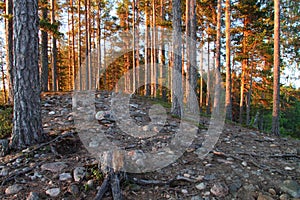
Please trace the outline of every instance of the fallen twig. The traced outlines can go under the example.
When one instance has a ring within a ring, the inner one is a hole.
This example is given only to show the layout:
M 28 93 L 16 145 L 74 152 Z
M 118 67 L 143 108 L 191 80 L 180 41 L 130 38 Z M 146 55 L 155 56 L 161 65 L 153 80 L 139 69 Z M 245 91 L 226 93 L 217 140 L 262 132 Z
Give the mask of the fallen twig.
M 8 165 L 7 164 L 15 161 L 19 158 L 25 157 L 24 156 L 29 154 L 40 149 L 41 148 L 46 146 L 57 141 L 58 140 L 68 136 L 74 136 L 74 133 L 73 132 L 69 132 L 58 136 L 52 140 L 48 142 L 44 143 L 38 145 L 32 149 L 22 153 L 22 154 L 15 157 L 4 163 L 4 165 Z

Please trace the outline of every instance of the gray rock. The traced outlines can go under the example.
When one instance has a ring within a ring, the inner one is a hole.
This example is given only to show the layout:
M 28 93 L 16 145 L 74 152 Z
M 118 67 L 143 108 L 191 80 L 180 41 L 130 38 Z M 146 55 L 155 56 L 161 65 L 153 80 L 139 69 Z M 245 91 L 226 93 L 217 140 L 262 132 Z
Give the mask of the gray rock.
M 46 189 L 46 194 L 52 197 L 57 197 L 60 193 L 60 191 L 61 193 L 60 188 L 52 188 L 47 190 Z
M 23 188 L 23 187 L 17 184 L 13 184 L 15 185 L 9 186 L 7 189 L 6 187 L 5 194 L 9 195 L 14 194 L 15 194 L 22 190 Z
M 85 177 L 86 171 L 85 173 L 86 169 L 83 167 L 76 167 L 73 172 L 74 179 L 77 183 L 78 182 L 84 177 Z
M 193 200 L 203 200 L 203 198 L 199 196 L 194 196 L 190 199 Z
M 91 178 L 91 180 L 88 180 L 87 184 L 88 188 L 93 188 L 94 186 L 94 182 Z
M 53 172 L 59 172 L 63 170 L 65 168 L 69 166 L 66 163 L 62 162 L 55 162 L 53 163 L 47 163 L 42 165 L 41 168 L 43 171 L 47 170 Z
M 234 182 L 229 185 L 229 187 L 230 193 L 234 193 L 238 191 L 241 187 L 242 186 L 242 182 L 239 180 L 235 180 Z
M 72 195 L 77 196 L 79 193 L 79 187 L 77 185 L 73 184 L 69 186 L 68 190 Z
M 60 181 L 64 181 L 72 179 L 72 177 L 70 173 L 63 173 L 59 175 L 59 179 Z
M 265 195 L 261 193 L 260 193 L 257 199 L 258 200 L 275 200 L 273 198 L 267 195 Z
M 0 173 L 0 176 L 7 176 L 9 172 L 9 169 L 7 168 L 3 168 Z
M 204 176 L 204 180 L 208 181 L 216 179 L 215 175 L 211 174 L 213 175 L 206 175 Z
M 286 194 L 281 194 L 283 195 L 280 195 L 279 199 L 282 200 L 288 200 L 289 198 L 290 197 Z
M 296 198 L 300 198 L 300 186 L 296 181 L 292 180 L 286 180 L 280 185 L 280 189 L 284 192 L 288 193 L 289 194 L 293 197 Z
M 39 199 L 39 194 L 35 192 L 30 192 L 30 193 L 26 200 L 39 200 L 40 198 Z
M 51 111 L 47 114 L 52 115 L 56 114 L 55 113 L 55 111 Z
M 225 197 L 228 193 L 228 188 L 226 184 L 224 183 L 215 183 L 211 189 L 210 192 L 217 197 Z
M 199 184 L 195 186 L 198 190 L 204 190 L 206 188 L 206 184 L 202 182 L 202 183 Z

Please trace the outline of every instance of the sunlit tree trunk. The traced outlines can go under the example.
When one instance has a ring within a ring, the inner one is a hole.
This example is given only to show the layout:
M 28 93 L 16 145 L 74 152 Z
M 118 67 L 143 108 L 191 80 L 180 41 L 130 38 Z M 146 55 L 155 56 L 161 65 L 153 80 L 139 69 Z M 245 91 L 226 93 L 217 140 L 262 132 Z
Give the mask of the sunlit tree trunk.
M 210 45 L 209 36 L 208 34 L 207 49 L 207 82 L 206 99 L 206 114 L 210 115 L 208 114 L 212 113 L 210 111 L 211 104 L 210 93 L 211 93 L 210 88 Z
M 58 90 L 58 86 L 57 69 L 57 43 L 55 35 L 52 35 L 52 57 L 51 61 L 52 67 L 52 89 L 53 91 L 57 91 Z M 55 16 L 55 0 L 51 0 L 51 22 L 52 24 L 56 23 Z
M 101 49 L 101 4 L 99 1 L 98 5 L 97 18 L 97 63 L 98 65 L 96 83 L 96 88 L 99 89 L 100 89 L 100 78 L 101 74 L 100 73 L 102 68 Z
M 71 83 L 72 81 L 72 86 L 71 90 L 74 89 L 75 89 L 76 71 L 76 62 L 75 45 L 75 35 L 74 18 L 74 4 L 73 0 L 70 0 L 71 14 L 71 24 L 72 40 L 72 78 Z
M 280 135 L 280 128 L 279 124 L 280 112 L 280 0 L 274 0 L 274 13 L 275 11 L 274 20 L 274 69 L 273 94 L 273 98 L 272 127 L 272 133 L 276 135 Z
M 137 75 L 136 70 L 136 0 L 132 0 L 132 14 L 133 12 L 132 20 L 133 36 L 132 41 L 133 39 L 132 43 L 133 49 L 132 48 L 133 58 L 133 67 L 132 71 L 134 72 L 132 72 L 133 78 L 133 93 L 137 91 L 135 91 L 136 89 L 136 79 Z
M 145 3 L 145 56 L 144 54 L 145 60 L 145 94 L 146 96 L 150 96 L 151 94 L 151 85 L 149 83 L 150 79 L 151 81 L 150 73 L 151 73 L 149 65 L 149 30 L 149 22 L 148 5 L 148 0 L 146 0 Z
M 244 57 L 242 61 L 242 71 L 241 78 L 240 95 L 240 106 L 239 119 L 239 123 L 243 123 L 243 115 L 244 99 L 244 95 L 246 74 L 246 70 L 248 67 L 248 58 L 247 54 L 248 54 L 247 50 L 247 46 L 248 30 L 246 30 L 249 23 L 249 19 L 246 17 L 244 20 L 244 24 L 243 41 L 243 55 Z
M 22 1 L 16 0 L 14 2 L 14 71 L 14 97 L 13 130 L 11 146 L 13 148 L 20 149 L 33 144 L 41 142 L 45 139 L 42 128 L 41 105 L 40 95 L 41 87 L 39 77 L 39 67 L 38 62 L 39 58 L 38 45 L 39 47 L 38 34 L 39 29 L 38 24 L 39 19 L 38 12 L 38 0 L 26 0 Z
M 222 11 L 221 4 L 221 0 L 218 0 L 217 7 L 217 29 L 216 48 L 216 57 L 215 62 L 216 60 L 215 67 L 215 82 L 214 107 L 216 113 L 219 114 L 220 112 L 220 107 L 221 89 L 221 76 L 220 71 L 221 65 L 220 61 L 221 53 L 221 15 Z
M 82 78 L 82 74 L 81 59 L 81 4 L 80 0 L 78 0 L 77 8 L 78 22 L 78 39 L 77 43 L 78 55 L 78 63 L 77 61 L 78 67 L 77 65 L 78 69 L 78 75 L 77 79 L 79 83 L 78 87 L 79 87 L 80 91 L 81 90 L 83 89 L 82 80 L 83 82 Z M 78 89 L 77 87 L 76 89 Z
M 7 68 L 8 92 L 8 104 L 12 104 L 13 102 L 13 57 L 14 57 L 13 50 L 13 0 L 6 0 L 6 14 L 8 18 L 5 19 L 5 27 L 6 47 L 6 64 Z
M 174 59 L 172 73 L 172 106 L 171 111 L 174 115 L 181 116 L 183 115 L 183 97 L 182 78 L 181 74 L 182 68 L 182 42 L 181 35 L 182 31 L 181 26 L 181 0 L 172 0 L 172 5 L 173 19 L 172 17 L 173 25 L 173 53 Z
M 7 91 L 6 87 L 5 74 L 4 69 L 2 52 L 0 49 L 0 70 L 2 78 L 2 82 L 3 98 L 3 103 L 6 104 L 7 102 Z
M 225 103 L 226 115 L 226 119 L 232 121 L 232 106 L 231 89 L 232 91 L 231 84 L 231 60 L 230 62 L 231 54 L 231 38 L 230 29 L 231 23 L 230 19 L 231 11 L 230 4 L 230 0 L 226 0 L 225 11 L 225 23 L 226 29 L 225 27 L 226 43 L 226 98 Z

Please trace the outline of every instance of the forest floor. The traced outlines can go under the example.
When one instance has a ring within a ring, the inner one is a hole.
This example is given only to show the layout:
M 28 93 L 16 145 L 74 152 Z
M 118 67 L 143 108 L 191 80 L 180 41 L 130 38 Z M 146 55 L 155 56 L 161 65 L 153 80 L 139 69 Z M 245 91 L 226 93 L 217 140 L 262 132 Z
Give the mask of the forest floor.
M 120 183 L 123 199 L 139 199 L 143 200 L 170 199 L 208 200 L 215 199 L 239 199 L 246 200 L 257 199 L 261 200 L 278 199 L 300 199 L 300 141 L 289 138 L 281 138 L 266 134 L 254 129 L 243 127 L 233 123 L 226 123 L 217 143 L 209 154 L 204 159 L 200 159 L 195 152 L 203 141 L 203 134 L 207 129 L 211 119 L 201 116 L 199 129 L 192 145 L 179 159 L 167 166 L 154 172 L 140 173 L 121 173 L 122 177 Z M 4 157 L 0 157 L 0 199 L 66 199 L 94 199 L 104 179 L 104 175 L 98 170 L 98 162 L 84 146 L 75 128 L 72 107 L 72 93 L 48 93 L 43 95 L 43 103 L 42 110 L 44 131 L 49 134 L 52 141 L 31 147 L 21 152 L 12 152 Z M 168 123 L 164 124 L 162 129 L 158 129 L 156 136 L 141 140 L 137 138 L 128 136 L 110 119 L 99 121 L 99 127 L 106 131 L 107 137 L 128 150 L 139 149 L 145 152 L 161 148 L 168 145 L 173 134 L 178 128 L 180 120 L 168 114 L 167 118 Z M 132 119 L 146 127 L 150 120 L 149 115 L 149 110 L 156 101 L 139 97 L 133 97 L 130 101 L 130 114 Z M 110 107 L 110 96 L 107 92 L 96 95 L 95 108 L 99 111 L 108 111 Z M 102 199 L 112 199 L 112 192 L 108 189 Z

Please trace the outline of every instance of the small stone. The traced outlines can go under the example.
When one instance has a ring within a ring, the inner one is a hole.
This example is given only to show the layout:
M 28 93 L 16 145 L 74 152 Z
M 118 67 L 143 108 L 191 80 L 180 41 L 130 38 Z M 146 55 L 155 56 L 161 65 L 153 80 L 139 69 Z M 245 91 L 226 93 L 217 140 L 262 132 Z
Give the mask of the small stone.
M 3 168 L 0 173 L 0 176 L 7 176 L 9 172 L 8 168 Z
M 30 192 L 30 193 L 26 200 L 39 200 L 39 194 L 35 192 Z
M 63 173 L 59 175 L 59 179 L 60 181 L 64 181 L 72 179 L 72 177 L 70 173 Z
M 87 184 L 88 188 L 93 188 L 94 186 L 94 182 L 91 178 L 91 180 L 88 180 Z
M 287 166 L 283 168 L 287 171 L 291 171 L 295 169 L 292 167 Z
M 196 186 L 197 189 L 200 190 L 204 190 L 206 188 L 206 184 L 202 182 L 203 183 L 201 183 L 197 185 Z
M 54 115 L 55 113 L 55 111 L 51 111 L 50 110 L 49 115 Z
M 223 183 L 217 183 L 215 184 L 214 184 L 210 191 L 211 193 L 217 197 L 225 197 L 228 193 L 228 187 Z
M 247 162 L 245 161 L 243 161 L 242 164 L 244 167 L 247 167 Z
M 79 187 L 77 185 L 73 184 L 69 186 L 68 190 L 71 194 L 75 196 L 79 194 Z
M 186 173 L 182 175 L 185 177 L 190 178 L 191 176 L 192 175 Z
M 67 166 L 68 165 L 63 162 L 56 162 L 52 163 L 47 163 L 42 165 L 41 168 L 43 171 L 47 170 L 53 172 L 59 172 L 63 170 L 63 169 L 67 167 Z
M 23 187 L 17 184 L 13 184 L 15 185 L 9 186 L 7 189 L 6 187 L 5 194 L 9 195 L 14 194 L 15 194 L 22 190 L 23 188 Z
M 73 172 L 73 174 L 75 182 L 78 182 L 85 176 L 86 172 L 85 173 L 86 169 L 83 167 L 76 167 Z
M 199 196 L 194 196 L 190 199 L 193 200 L 203 200 L 203 198 Z
M 271 188 L 267 191 L 272 195 L 276 195 L 276 191 L 272 188 Z
M 181 192 L 184 194 L 188 194 L 188 191 L 186 189 L 182 189 Z
M 280 195 L 279 199 L 282 200 L 288 200 L 289 198 L 290 197 L 286 194 L 281 194 L 283 195 Z
M 296 181 L 292 180 L 285 180 L 280 186 L 280 187 L 282 191 L 287 193 L 291 195 L 294 198 L 299 198 L 300 196 L 300 186 Z
M 257 199 L 258 200 L 274 200 L 272 197 L 265 195 L 261 193 L 260 193 Z
M 60 188 L 53 188 L 46 190 L 46 194 L 52 197 L 55 197 L 59 195 L 60 193 Z

